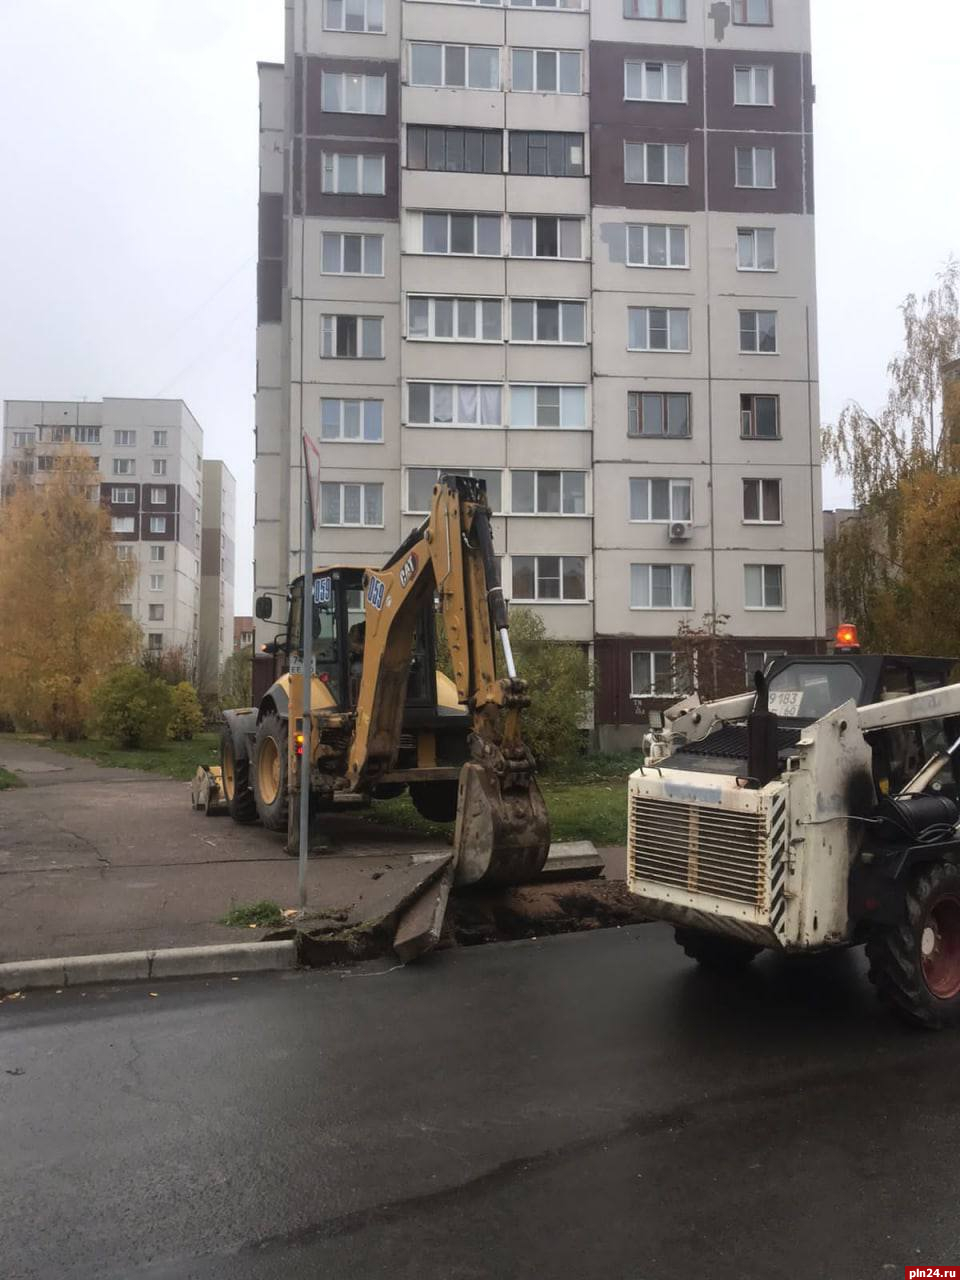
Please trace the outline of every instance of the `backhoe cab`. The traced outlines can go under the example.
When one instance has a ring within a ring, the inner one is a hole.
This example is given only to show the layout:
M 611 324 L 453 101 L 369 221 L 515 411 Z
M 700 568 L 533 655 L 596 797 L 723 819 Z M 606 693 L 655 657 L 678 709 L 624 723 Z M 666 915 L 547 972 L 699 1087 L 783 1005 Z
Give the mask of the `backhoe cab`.
M 381 569 L 340 566 L 316 570 L 312 587 L 313 653 L 307 665 L 303 653 L 304 579 L 296 579 L 290 589 L 287 628 L 273 647 L 284 667 L 255 708 L 226 712 L 222 741 L 223 794 L 233 818 L 243 823 L 258 819 L 269 829 L 288 831 L 288 851 L 296 852 L 295 814 L 303 750 L 310 752 L 311 812 L 330 810 L 342 796 L 393 797 L 407 788 L 419 813 L 434 821 L 456 821 L 454 848 L 458 883 L 519 883 L 540 873 L 549 848 L 549 827 L 531 756 L 520 737 L 520 712 L 529 703 L 524 682 L 516 677 L 509 644 L 506 607 L 500 590 L 484 483 L 467 477 L 443 477 L 434 490 L 431 513 Z M 437 670 L 436 613 L 442 617 L 454 677 Z M 306 666 L 310 669 L 312 734 L 309 746 L 303 739 L 303 683 Z M 508 674 L 498 678 L 494 639 L 500 633 Z M 258 600 L 258 617 L 271 615 L 270 597 Z
M 649 739 L 646 764 L 629 778 L 628 883 L 649 916 L 671 922 L 686 953 L 706 967 L 736 970 L 762 951 L 807 952 L 866 943 L 871 978 L 884 1002 L 897 1014 L 929 1028 L 960 1024 L 960 684 L 949 684 L 956 659 L 861 654 L 854 645 L 840 645 L 830 657 L 800 656 L 777 658 L 757 680 L 757 691 L 702 705 L 695 694 L 672 707 Z

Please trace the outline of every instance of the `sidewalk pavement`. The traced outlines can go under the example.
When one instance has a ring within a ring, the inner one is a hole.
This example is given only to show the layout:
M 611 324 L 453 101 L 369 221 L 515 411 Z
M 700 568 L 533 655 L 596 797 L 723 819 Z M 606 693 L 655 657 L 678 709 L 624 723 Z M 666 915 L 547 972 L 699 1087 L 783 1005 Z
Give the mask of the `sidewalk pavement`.
M 0 962 L 257 940 L 264 931 L 226 927 L 216 922 L 234 905 L 268 899 L 285 908 L 297 906 L 297 861 L 284 853 L 284 838 L 254 825 L 241 827 L 225 815 L 208 818 L 190 807 L 190 784 L 139 771 L 108 767 L 31 744 L 0 739 L 0 766 L 20 777 L 27 786 L 0 792 Z M 417 877 L 422 855 L 443 853 L 449 846 L 416 833 L 372 824 L 355 815 L 325 816 L 321 834 L 333 852 L 311 858 L 308 868 L 308 907 L 313 911 L 357 919 L 375 911 L 395 887 L 398 894 Z M 624 878 L 625 849 L 602 850 L 610 880 Z

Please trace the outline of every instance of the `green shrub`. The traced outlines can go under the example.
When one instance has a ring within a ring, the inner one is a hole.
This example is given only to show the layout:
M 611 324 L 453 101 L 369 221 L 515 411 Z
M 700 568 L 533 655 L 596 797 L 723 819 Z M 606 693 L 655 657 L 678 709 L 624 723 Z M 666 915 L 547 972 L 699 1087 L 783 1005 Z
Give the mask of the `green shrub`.
M 201 732 L 204 726 L 204 716 L 197 692 L 189 682 L 183 681 L 172 688 L 173 713 L 167 728 L 167 737 L 173 740 L 180 741 L 192 739 L 195 734 Z
M 174 711 L 173 695 L 169 685 L 138 667 L 124 666 L 118 668 L 101 682 L 97 689 L 95 699 L 95 717 L 97 733 L 115 746 L 123 748 L 134 748 L 159 744 L 163 740 Z
M 248 646 L 231 654 L 224 662 L 220 673 L 219 686 L 219 709 L 235 709 L 251 707 L 252 701 L 252 676 L 254 651 L 252 646 Z

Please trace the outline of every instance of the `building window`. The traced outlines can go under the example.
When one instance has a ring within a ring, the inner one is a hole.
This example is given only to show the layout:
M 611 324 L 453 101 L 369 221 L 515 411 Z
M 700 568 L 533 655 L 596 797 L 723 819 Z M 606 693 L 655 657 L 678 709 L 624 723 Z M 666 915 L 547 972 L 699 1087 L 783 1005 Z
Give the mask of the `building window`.
M 444 213 L 424 212 L 422 216 L 422 253 L 486 256 L 499 256 L 501 252 L 501 219 L 499 215 L 491 215 L 468 213 Z
M 14 460 L 12 464 L 14 474 L 25 476 L 34 474 L 35 470 L 35 462 L 31 459 L 26 460 Z
M 509 131 L 509 173 L 559 177 L 584 175 L 584 143 L 583 134 L 554 132 Z
M 772 311 L 751 311 L 740 311 L 740 353 L 767 354 L 777 354 L 777 313 Z
M 120 603 L 118 606 L 121 615 L 127 618 L 132 618 L 132 603 Z
M 348 483 L 322 482 L 321 487 L 321 521 L 322 525 L 364 527 L 379 527 L 383 525 L 383 483 Z
M 741 420 L 741 437 L 747 439 L 780 439 L 779 395 L 762 395 L 742 394 L 740 398 Z
M 148 604 L 148 620 L 154 622 L 162 622 L 164 619 L 164 604 Z
M 75 436 L 77 443 L 92 444 L 101 444 L 101 427 L 77 427 Z
M 630 608 L 635 609 L 665 609 L 688 610 L 693 607 L 692 566 L 688 564 L 662 564 L 643 563 L 631 565 L 631 597 Z
M 17 448 L 29 447 L 34 445 L 36 441 L 36 430 L 27 430 L 25 431 L 14 431 L 12 438 L 12 447 Z
M 765 672 L 767 665 L 776 658 L 785 656 L 786 650 L 761 650 L 751 651 L 747 650 L 745 654 L 745 664 L 746 688 L 751 689 L 755 688 L 755 673 L 760 672 Z
M 135 430 L 114 430 L 114 447 L 135 447 L 137 442 L 137 434 Z
M 408 424 L 421 425 L 492 426 L 502 426 L 502 389 L 499 385 L 432 383 L 410 383 L 408 389 Z
M 733 22 L 737 25 L 773 25 L 772 10 L 772 0 L 733 0 Z
M 379 33 L 384 32 L 384 0 L 324 0 L 324 15 L 323 24 L 325 29 L 354 32 Z
M 158 563 L 165 561 L 165 547 L 162 545 L 152 545 L 150 549 L 150 558 L 151 562 Z
M 382 195 L 385 191 L 385 158 L 383 154 L 359 154 L 323 153 L 322 188 L 323 193 L 340 194 Z
M 149 589 L 152 591 L 160 591 L 164 589 L 165 581 L 165 575 L 161 573 L 154 573 L 149 575 Z
M 666 435 L 684 438 L 690 435 L 690 396 L 685 392 L 627 392 L 627 435 L 635 436 Z
M 623 7 L 623 17 L 630 19 L 643 19 L 665 21 L 686 21 L 686 0 L 624 0 Z
M 512 577 L 512 598 L 516 601 L 586 601 L 586 562 L 584 557 L 568 556 L 515 556 L 511 557 Z
M 115 548 L 117 561 L 128 562 L 133 559 L 133 547 L 129 544 L 117 544 Z
M 408 300 L 407 337 L 412 340 L 431 340 L 485 342 L 502 342 L 502 299 L 451 298 L 410 296 Z
M 322 328 L 321 357 L 326 358 L 383 358 L 383 318 L 375 316 L 333 315 L 322 315 Z
M 321 101 L 323 112 L 384 115 L 386 110 L 386 76 L 331 72 L 323 70 L 321 80 Z
M 162 651 L 163 645 L 163 638 L 162 634 L 156 633 L 148 633 L 148 649 L 153 652 Z
M 685 268 L 689 266 L 688 255 L 688 229 L 684 226 L 671 226 L 652 224 L 628 224 L 626 230 L 626 260 L 628 266 L 664 268 Z
M 513 48 L 512 53 L 512 70 L 511 87 L 513 91 L 525 92 L 581 94 L 581 53 L 577 51 L 567 51 L 521 48 Z
M 408 125 L 406 165 L 409 169 L 451 172 L 501 173 L 503 169 L 503 139 L 501 130 L 467 129 L 417 125 Z
M 626 60 L 624 64 L 624 100 L 685 103 L 687 99 L 687 64 L 683 62 L 639 61 Z
M 552 8 L 570 10 L 579 10 L 583 7 L 582 0 L 509 0 L 509 4 L 513 7 L 521 7 Z
M 772 66 L 765 65 L 735 66 L 735 89 L 734 100 L 736 105 L 753 106 L 774 106 L 774 72 Z
M 781 480 L 777 479 L 765 479 L 745 478 L 743 482 L 743 521 L 747 523 L 782 524 Z
M 584 429 L 586 425 L 586 388 L 582 386 L 531 386 L 513 385 L 510 389 L 510 426 L 514 428 L 551 428 Z
M 629 518 L 631 522 L 651 523 L 692 522 L 692 481 L 688 479 L 635 478 L 629 480 Z
M 775 230 L 767 228 L 739 228 L 738 233 L 738 271 L 776 271 L 776 247 Z
M 686 185 L 688 181 L 687 172 L 687 144 L 636 143 L 624 142 L 624 179 L 626 183 L 661 185 Z
M 745 605 L 746 609 L 779 610 L 784 609 L 783 565 L 748 564 L 744 566 L 745 580 Z
M 119 476 L 134 475 L 136 470 L 135 463 L 135 459 L 129 458 L 113 458 L 113 474 Z
M 628 312 L 628 349 L 638 351 L 659 351 L 688 352 L 690 348 L 689 321 L 690 313 L 688 309 L 642 308 L 629 307 Z
M 167 429 L 157 429 L 152 431 L 152 447 L 157 448 L 164 448 L 168 447 L 168 433 Z
M 511 510 L 513 514 L 560 515 L 586 515 L 586 473 L 581 471 L 536 471 L 516 470 L 511 472 Z
M 37 471 L 52 471 L 54 468 L 54 459 L 53 455 L 38 455 L 36 461 Z
M 153 487 L 150 491 L 150 500 L 153 505 L 163 505 L 167 500 L 167 489 L 160 487 Z
M 583 344 L 585 340 L 585 320 L 586 304 L 581 301 L 560 301 L 549 299 L 511 299 L 511 328 L 510 341 L 515 342 Z
M 383 442 L 383 402 L 379 400 L 355 400 L 324 397 L 321 401 L 321 439 L 357 442 Z
M 111 503 L 116 505 L 135 504 L 137 495 L 135 488 L 121 487 L 113 487 L 111 490 Z
M 167 475 L 167 459 L 156 458 L 152 460 L 152 474 L 158 477 Z
M 500 48 L 473 45 L 421 43 L 410 42 L 409 83 L 415 86 L 453 87 L 490 90 L 498 90 L 500 86 Z
M 135 532 L 135 517 L 131 516 L 125 516 L 121 517 L 115 516 L 111 518 L 111 528 L 113 533 L 118 534 L 131 534 Z
M 510 218 L 511 246 L 511 256 L 529 258 L 534 257 L 557 258 L 580 260 L 583 256 L 582 219 L 547 216 L 533 216 L 521 215 Z
M 383 275 L 383 236 L 371 234 L 324 233 L 322 234 L 321 269 L 323 274 Z
M 150 516 L 149 521 L 149 533 L 166 533 L 167 529 L 167 516 Z
M 776 187 L 775 149 L 771 147 L 735 147 L 736 173 L 736 187 L 743 188 L 772 189 Z
M 502 509 L 502 473 L 498 470 L 488 470 L 472 468 L 410 468 L 407 472 L 407 512 L 413 514 L 424 514 L 430 511 L 434 487 L 440 476 L 455 470 L 457 474 L 480 479 L 485 482 L 488 502 L 493 513 L 500 513 Z
M 672 696 L 675 692 L 673 653 L 669 651 L 632 651 L 631 656 L 631 697 Z

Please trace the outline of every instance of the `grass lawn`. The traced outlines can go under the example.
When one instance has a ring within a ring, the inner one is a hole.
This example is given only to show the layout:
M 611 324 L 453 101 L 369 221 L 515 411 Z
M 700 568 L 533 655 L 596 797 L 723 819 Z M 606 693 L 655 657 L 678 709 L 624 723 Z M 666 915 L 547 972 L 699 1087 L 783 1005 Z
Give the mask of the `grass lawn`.
M 25 785 L 22 780 L 12 773 L 4 769 L 0 768 L 0 791 L 16 787 L 20 787 Z
M 219 764 L 219 734 L 203 733 L 190 740 L 182 742 L 167 742 L 160 746 L 136 749 L 118 749 L 103 741 L 93 739 L 70 743 L 52 740 L 41 735 L 25 734 L 17 736 L 17 740 L 48 747 L 65 754 L 88 758 L 103 766 L 137 769 L 158 773 L 175 780 L 191 780 L 200 764 Z M 3 735 L 13 741 L 13 735 Z
M 638 752 L 612 755 L 594 755 L 581 758 L 568 765 L 540 775 L 540 782 L 551 823 L 551 835 L 554 840 L 591 840 L 598 846 L 625 845 L 627 838 L 627 778 L 642 762 L 642 754 Z M 386 822 L 442 838 L 452 835 L 453 825 L 432 823 L 420 817 L 405 794 L 395 800 L 375 802 L 365 815 L 369 820 Z

